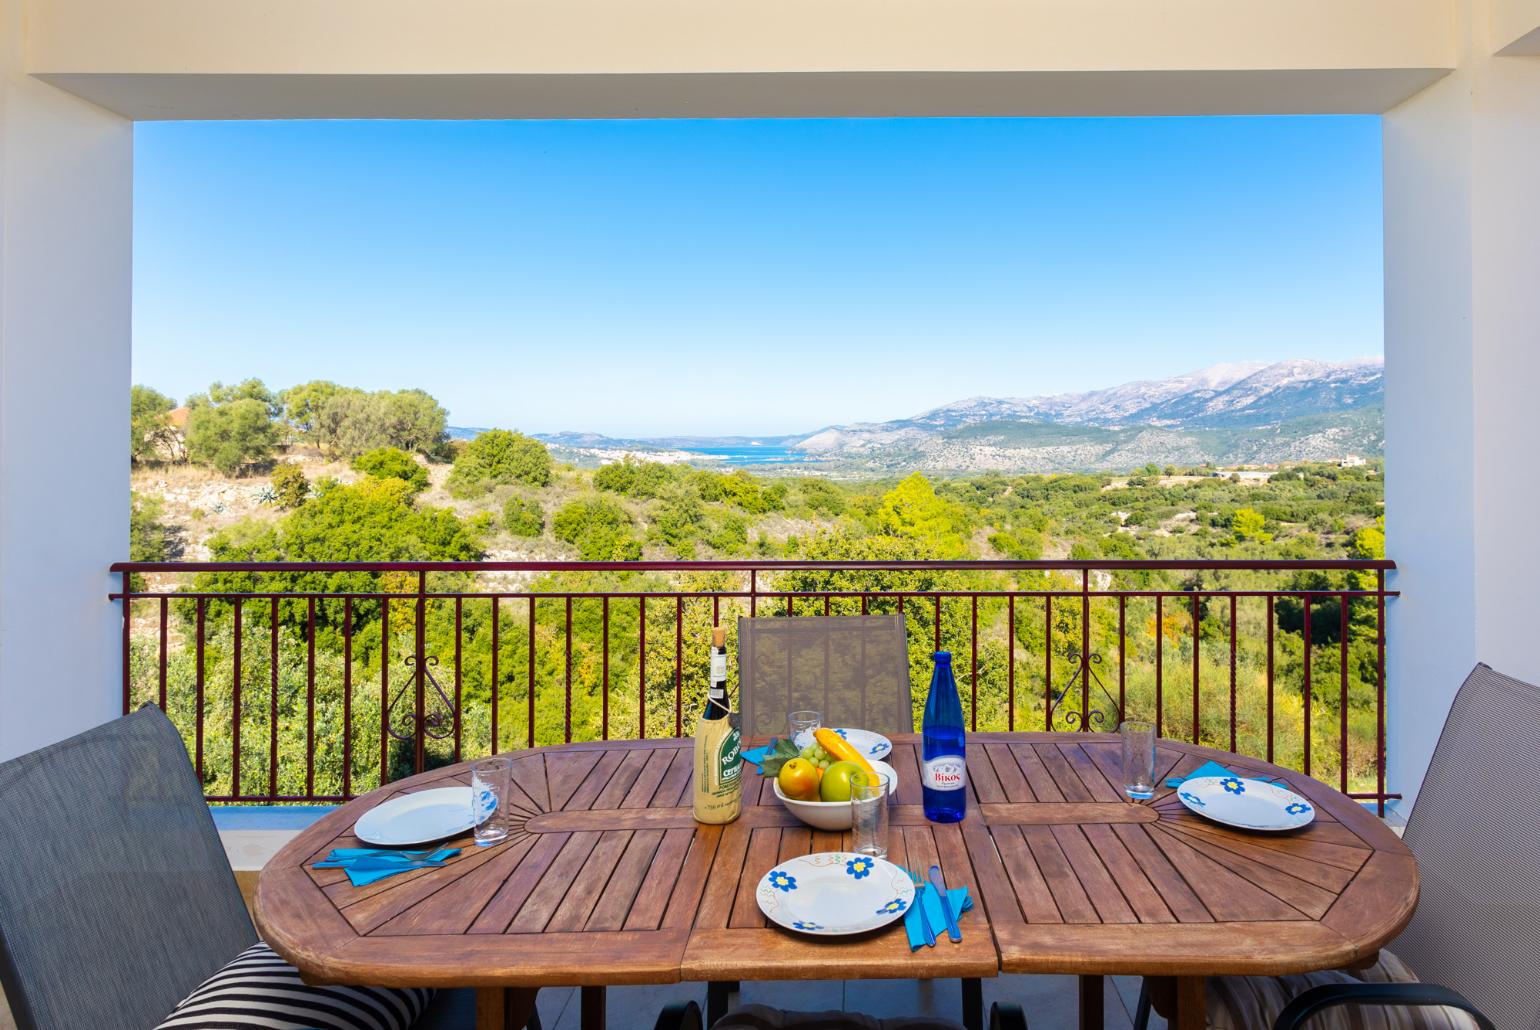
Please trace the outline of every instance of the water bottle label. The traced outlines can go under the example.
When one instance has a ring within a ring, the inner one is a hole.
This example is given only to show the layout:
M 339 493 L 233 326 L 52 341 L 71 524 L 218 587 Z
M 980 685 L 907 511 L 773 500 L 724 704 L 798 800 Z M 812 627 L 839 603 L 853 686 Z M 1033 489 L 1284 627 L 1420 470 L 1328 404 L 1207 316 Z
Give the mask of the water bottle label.
M 922 779 L 924 786 L 940 791 L 961 790 L 966 786 L 966 773 L 965 760 L 962 755 L 944 755 L 922 763 Z

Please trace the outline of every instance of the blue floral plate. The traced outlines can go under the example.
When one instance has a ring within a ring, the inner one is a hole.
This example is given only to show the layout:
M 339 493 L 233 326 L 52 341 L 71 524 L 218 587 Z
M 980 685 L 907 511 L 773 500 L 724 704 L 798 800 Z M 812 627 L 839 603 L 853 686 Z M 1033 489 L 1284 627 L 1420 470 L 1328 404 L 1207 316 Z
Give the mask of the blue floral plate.
M 771 869 L 758 883 L 756 902 L 769 920 L 785 928 L 813 935 L 835 936 L 856 934 L 878 929 L 902 917 L 915 898 L 915 888 L 908 875 L 896 865 L 883 859 L 847 852 L 827 852 L 793 858 Z
M 889 738 L 872 731 L 854 728 L 837 728 L 833 731 L 854 747 L 866 758 L 876 760 L 884 759 L 892 750 L 892 744 Z M 794 742 L 799 749 L 806 748 L 814 742 L 813 731 L 805 730 L 796 736 Z
M 1220 823 L 1243 829 L 1274 832 L 1297 829 L 1309 824 L 1315 817 L 1314 807 L 1306 799 L 1279 784 L 1233 776 L 1212 776 L 1187 779 L 1178 790 L 1178 799 L 1194 813 Z

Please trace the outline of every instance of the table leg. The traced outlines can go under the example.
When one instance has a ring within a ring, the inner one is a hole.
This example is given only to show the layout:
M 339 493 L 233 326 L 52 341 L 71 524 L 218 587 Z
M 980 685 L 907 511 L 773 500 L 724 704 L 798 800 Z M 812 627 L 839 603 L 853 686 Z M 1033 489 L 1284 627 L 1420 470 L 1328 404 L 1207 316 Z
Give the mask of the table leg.
M 1169 1022 L 1170 1030 L 1206 1030 L 1206 1001 L 1205 996 L 1206 984 L 1205 977 L 1175 977 L 1174 1005 L 1175 1011 Z
M 712 1026 L 727 1013 L 731 993 L 739 989 L 738 982 L 720 981 L 722 982 L 709 982 L 707 986 L 707 999 L 705 1023 L 707 1027 Z
M 522 1030 L 530 1021 L 535 1011 L 538 988 L 488 988 L 476 990 L 476 1030 Z
M 606 989 L 602 986 L 585 986 L 580 989 L 580 1030 L 604 1030 L 606 1021 Z
M 978 978 L 965 978 L 961 980 L 962 1000 L 962 1020 L 965 1030 L 983 1030 L 983 1012 L 982 981 Z
M 1079 1030 L 1103 1030 L 1105 1021 L 1104 1008 L 1104 986 L 1103 977 L 1099 975 L 1082 975 L 1078 977 L 1079 995 Z

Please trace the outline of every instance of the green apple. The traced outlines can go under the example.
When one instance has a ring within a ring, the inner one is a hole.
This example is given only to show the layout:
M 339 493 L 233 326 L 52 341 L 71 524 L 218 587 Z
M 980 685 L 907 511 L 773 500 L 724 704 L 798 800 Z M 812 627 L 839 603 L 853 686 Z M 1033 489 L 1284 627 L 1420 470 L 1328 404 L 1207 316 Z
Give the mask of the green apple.
M 849 802 L 851 795 L 851 776 L 856 773 L 865 771 L 856 763 L 848 761 L 841 761 L 831 764 L 825 771 L 819 786 L 820 799 L 825 802 Z

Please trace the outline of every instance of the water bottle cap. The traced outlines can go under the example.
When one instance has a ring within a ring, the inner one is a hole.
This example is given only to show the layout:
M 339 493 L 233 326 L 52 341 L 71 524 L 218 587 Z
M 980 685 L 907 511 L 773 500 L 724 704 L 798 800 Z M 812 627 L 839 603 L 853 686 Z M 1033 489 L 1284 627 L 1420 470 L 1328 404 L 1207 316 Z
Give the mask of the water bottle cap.
M 950 664 L 952 655 L 949 651 L 938 651 L 933 654 L 934 661 L 938 664 Z

